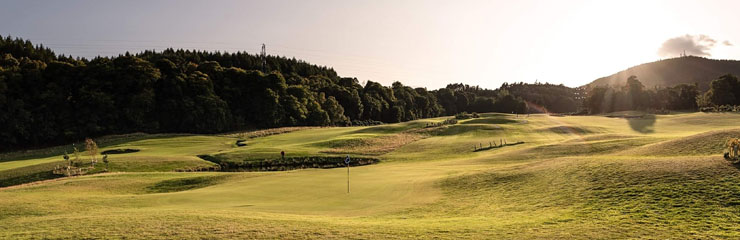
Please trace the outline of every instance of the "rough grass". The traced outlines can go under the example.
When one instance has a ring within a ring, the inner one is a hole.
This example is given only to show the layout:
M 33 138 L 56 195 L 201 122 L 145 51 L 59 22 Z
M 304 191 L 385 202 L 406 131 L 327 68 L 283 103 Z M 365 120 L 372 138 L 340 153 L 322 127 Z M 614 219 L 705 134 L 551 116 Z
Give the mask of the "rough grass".
M 356 138 L 332 140 L 318 144 L 328 147 L 328 149 L 321 152 L 325 153 L 336 154 L 348 154 L 371 155 L 376 156 L 391 152 L 397 148 L 424 138 L 424 135 L 415 133 L 400 133 L 383 136 L 366 138 Z
M 202 176 L 181 178 L 165 180 L 159 182 L 146 188 L 146 193 L 164 193 L 185 191 L 209 186 L 217 184 L 224 181 L 227 176 L 220 175 L 222 176 Z
M 350 168 L 351 194 L 346 193 L 347 169 L 311 169 L 277 172 L 219 173 L 129 172 L 78 177 L 0 190 L 0 239 L 89 238 L 168 239 L 545 239 L 740 239 L 740 169 L 719 157 L 724 135 L 737 133 L 738 114 L 663 114 L 636 123 L 630 119 L 599 116 L 571 116 L 555 117 L 535 113 L 526 119 L 526 123 L 500 124 L 493 120 L 487 123 L 461 124 L 436 129 L 425 138 L 410 142 L 380 155 L 381 164 Z M 248 147 L 232 147 L 236 138 L 212 136 L 195 136 L 135 141 L 115 148 L 137 148 L 143 151 L 115 157 L 131 157 L 130 162 L 118 161 L 135 169 L 155 168 L 142 165 L 149 156 L 175 161 L 200 154 L 219 154 L 235 157 L 279 156 L 281 149 L 288 155 L 320 155 L 332 146 L 367 148 L 395 144 L 390 141 L 367 142 L 371 139 L 389 139 L 421 128 L 439 118 L 384 126 L 309 129 L 251 139 Z M 472 152 L 472 146 L 503 138 L 510 142 L 520 140 L 528 143 L 489 151 Z M 482 114 L 483 119 L 513 119 L 508 114 Z M 155 185 L 163 193 L 148 193 Z M 38 162 L 44 159 L 27 159 L 19 162 Z M 590 131 L 572 131 L 571 127 Z
M 545 131 L 549 131 L 554 133 L 563 134 L 587 134 L 594 133 L 594 131 L 585 128 L 572 126 L 556 126 L 554 127 L 550 127 L 542 129 L 541 130 Z
M 519 160 L 528 160 L 548 158 L 566 157 L 571 156 L 586 156 L 600 154 L 610 154 L 660 141 L 660 139 L 647 137 L 641 137 L 639 138 L 620 139 L 593 141 L 570 141 L 562 143 L 543 145 L 531 148 L 524 149 L 502 155 L 502 157 L 510 160 L 514 159 Z
M 713 155 L 722 154 L 726 149 L 725 143 L 730 138 L 740 137 L 740 129 L 733 129 L 729 130 L 724 130 L 712 131 L 662 142 L 626 151 L 625 154 L 659 156 L 675 156 L 698 155 Z
M 13 161 L 48 157 L 53 156 L 61 156 L 65 151 L 69 154 L 72 154 L 73 150 L 72 144 L 58 146 L 38 149 L 34 149 L 15 151 L 0 153 L 0 162 Z M 105 147 L 119 144 L 138 140 L 155 138 L 177 136 L 173 134 L 157 134 L 133 133 L 132 134 L 112 135 L 94 139 L 99 148 L 105 148 Z M 84 141 L 74 143 L 80 151 L 84 151 Z
M 240 139 L 256 138 L 286 133 L 302 130 L 318 128 L 319 127 L 282 127 L 280 128 L 264 129 L 248 131 L 241 132 L 237 132 L 222 134 L 222 136 L 239 138 Z
M 479 118 L 475 119 L 471 119 L 466 121 L 462 121 L 461 124 L 504 124 L 517 123 L 517 121 L 515 120 L 504 118 Z

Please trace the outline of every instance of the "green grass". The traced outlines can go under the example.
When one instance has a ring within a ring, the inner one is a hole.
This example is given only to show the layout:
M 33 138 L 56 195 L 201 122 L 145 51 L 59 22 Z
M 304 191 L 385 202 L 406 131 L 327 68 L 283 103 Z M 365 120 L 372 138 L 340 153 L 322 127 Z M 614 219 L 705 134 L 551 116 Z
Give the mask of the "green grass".
M 196 189 L 205 187 L 217 184 L 223 181 L 225 176 L 197 176 L 195 177 L 190 177 L 165 180 L 159 182 L 146 188 L 147 193 L 162 193 L 177 192 Z
M 429 239 L 612 239 L 636 238 L 659 239 L 740 239 L 740 169 L 721 158 L 725 137 L 738 136 L 738 114 L 683 113 L 631 119 L 600 116 L 568 116 L 485 114 L 480 118 L 442 127 L 426 137 L 394 145 L 392 139 L 446 118 L 427 119 L 405 123 L 363 127 L 301 129 L 248 139 L 246 147 L 234 147 L 237 136 L 212 136 L 180 135 L 131 140 L 111 145 L 104 149 L 131 148 L 141 152 L 110 155 L 112 173 L 60 179 L 34 184 L 0 189 L 0 238 L 17 239 L 57 238 L 68 239 L 92 238 L 163 239 L 368 239 Z M 375 152 L 379 164 L 351 168 L 351 194 L 346 193 L 347 168 L 309 169 L 275 172 L 172 172 L 179 168 L 214 164 L 195 157 L 201 154 L 216 155 L 230 159 L 278 158 L 281 150 L 289 156 L 325 156 L 347 152 L 357 156 L 380 147 L 387 150 Z M 22 175 L 43 164 L 56 164 L 59 155 L 0 162 L 0 173 Z M 510 142 L 523 141 L 527 143 L 475 152 L 472 146 L 502 139 Z

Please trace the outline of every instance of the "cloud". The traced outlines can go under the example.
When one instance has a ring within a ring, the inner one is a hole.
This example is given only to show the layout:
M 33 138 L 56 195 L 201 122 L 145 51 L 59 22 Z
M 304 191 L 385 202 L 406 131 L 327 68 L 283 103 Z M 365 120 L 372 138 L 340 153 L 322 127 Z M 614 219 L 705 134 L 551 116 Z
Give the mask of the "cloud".
M 733 46 L 733 45 L 730 41 L 726 40 L 724 42 L 723 40 L 723 45 L 728 46 Z
M 717 41 L 705 35 L 691 35 L 687 34 L 687 35 L 677 37 L 666 40 L 658 51 L 658 55 L 662 57 L 674 57 L 679 56 L 685 52 L 687 55 L 702 56 L 712 56 L 709 52 L 715 45 Z M 731 43 L 724 41 L 723 44 L 727 45 Z

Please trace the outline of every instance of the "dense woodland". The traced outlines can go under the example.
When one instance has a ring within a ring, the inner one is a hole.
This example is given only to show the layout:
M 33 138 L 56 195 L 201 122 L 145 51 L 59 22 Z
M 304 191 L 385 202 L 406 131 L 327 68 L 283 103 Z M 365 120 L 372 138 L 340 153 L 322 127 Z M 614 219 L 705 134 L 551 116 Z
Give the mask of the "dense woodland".
M 711 89 L 701 94 L 697 85 L 683 84 L 672 87 L 646 89 L 636 77 L 630 77 L 625 86 L 594 86 L 586 88 L 575 88 L 545 83 L 504 83 L 499 89 L 488 89 L 457 83 L 436 90 L 408 87 L 397 81 L 388 87 L 372 81 L 361 82 L 354 78 L 339 77 L 333 69 L 286 57 L 253 55 L 245 52 L 228 53 L 167 49 L 161 52 L 147 51 L 136 54 L 126 53 L 115 57 L 77 58 L 57 54 L 42 45 L 34 45 L 28 40 L 0 36 L 0 151 L 57 144 L 101 135 L 137 132 L 158 133 L 162 132 L 215 133 L 247 129 L 289 126 L 341 126 L 389 123 L 468 112 L 534 113 L 541 112 L 571 113 L 576 112 L 599 113 L 626 110 L 695 110 L 699 107 L 715 107 L 725 105 L 740 105 L 740 82 L 730 74 L 711 82 Z
M 737 106 L 740 105 L 740 81 L 734 75 L 726 74 L 710 82 L 708 91 L 701 92 L 697 83 L 693 84 L 680 84 L 673 87 L 646 89 L 637 76 L 630 76 L 624 86 L 598 86 L 588 89 L 584 107 L 592 114 L 631 110 L 654 111 L 676 110 L 683 111 L 695 111 L 699 108 L 703 111 L 736 111 L 740 110 Z
M 213 133 L 245 129 L 303 125 L 318 126 L 335 125 L 339 126 L 397 122 L 466 112 L 526 112 L 528 107 L 523 99 L 504 90 L 491 90 L 454 83 L 445 88 L 431 91 L 424 88 L 412 88 L 397 81 L 388 87 L 372 81 L 361 84 L 356 78 L 340 78 L 333 69 L 286 57 L 253 55 L 244 52 L 226 53 L 167 49 L 161 52 L 147 51 L 136 54 L 126 53 L 115 57 L 77 58 L 57 54 L 42 45 L 33 45 L 30 41 L 0 36 L 0 150 L 49 145 L 103 135 L 136 132 L 168 132 Z

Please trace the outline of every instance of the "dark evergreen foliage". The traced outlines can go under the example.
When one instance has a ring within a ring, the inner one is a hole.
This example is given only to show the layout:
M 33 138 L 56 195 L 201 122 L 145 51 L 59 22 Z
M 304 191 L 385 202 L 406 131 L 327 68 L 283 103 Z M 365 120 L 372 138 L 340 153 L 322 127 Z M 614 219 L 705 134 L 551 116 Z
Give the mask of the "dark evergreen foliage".
M 625 85 L 620 88 L 616 88 L 609 86 L 599 86 L 593 87 L 588 90 L 588 94 L 585 100 L 585 106 L 591 114 L 595 114 L 619 111 L 636 110 L 673 110 L 696 111 L 699 92 L 697 84 L 680 84 L 672 87 L 662 88 L 646 89 L 636 76 L 630 76 Z
M 77 58 L 57 54 L 42 45 L 34 46 L 30 41 L 0 36 L 0 151 L 22 148 L 53 145 L 102 135 L 138 132 L 156 133 L 161 132 L 212 133 L 243 129 L 287 126 L 370 125 L 386 122 L 390 123 L 467 112 L 527 112 L 526 100 L 508 92 L 516 90 L 492 90 L 460 84 L 451 84 L 442 89 L 430 91 L 424 88 L 413 88 L 396 81 L 389 87 L 369 80 L 363 87 L 356 78 L 340 78 L 332 68 L 313 65 L 293 58 L 266 56 L 266 67 L 259 56 L 243 52 L 229 53 L 167 49 L 161 52 L 147 51 L 137 54 L 126 53 L 115 57 Z

